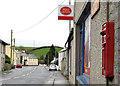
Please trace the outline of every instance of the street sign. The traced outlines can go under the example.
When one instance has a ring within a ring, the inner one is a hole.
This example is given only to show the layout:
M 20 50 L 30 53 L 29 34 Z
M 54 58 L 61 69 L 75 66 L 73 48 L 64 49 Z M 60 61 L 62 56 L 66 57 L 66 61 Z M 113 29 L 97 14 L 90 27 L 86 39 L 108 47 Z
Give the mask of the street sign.
M 73 6 L 74 5 L 61 5 L 60 7 L 59 5 L 58 14 L 58 20 L 73 20 L 74 13 Z

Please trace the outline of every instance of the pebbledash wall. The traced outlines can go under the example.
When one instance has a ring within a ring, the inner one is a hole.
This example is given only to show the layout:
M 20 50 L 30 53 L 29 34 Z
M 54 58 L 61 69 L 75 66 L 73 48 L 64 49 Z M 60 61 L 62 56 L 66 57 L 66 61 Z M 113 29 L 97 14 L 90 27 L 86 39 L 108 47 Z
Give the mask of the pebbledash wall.
M 71 70 L 73 70 L 73 77 L 72 79 L 70 74 L 69 78 L 71 83 L 82 84 L 81 81 L 81 76 L 85 74 L 84 73 L 82 70 L 82 55 L 79 53 L 84 53 L 80 51 L 80 42 L 82 42 L 82 35 L 80 39 L 80 33 L 83 34 L 82 29 L 79 28 L 81 28 L 81 24 L 86 21 L 89 16 L 90 18 L 91 19 L 88 19 L 90 23 L 90 33 L 89 38 L 90 36 L 89 43 L 89 64 L 90 72 L 87 77 L 88 82 L 86 83 L 93 84 L 107 84 L 106 79 L 102 74 L 102 37 L 100 34 L 100 33 L 102 30 L 102 26 L 107 20 L 111 21 L 114 21 L 115 27 L 114 25 L 115 37 L 115 43 L 114 50 L 115 48 L 114 55 L 114 76 L 113 80 L 108 82 L 110 84 L 117 84 L 120 82 L 118 75 L 119 77 L 120 75 L 120 68 L 119 70 L 120 65 L 120 10 L 120 2 L 109 2 L 109 4 L 106 2 L 100 2 L 100 7 L 98 11 L 94 16 L 92 19 L 91 16 L 91 8 L 94 2 L 82 2 L 75 1 L 74 6 L 75 13 L 74 18 L 74 29 L 73 40 L 73 44 L 70 45 L 73 46 L 73 50 L 74 52 L 72 56 L 72 63 L 75 68 Z M 108 14 L 109 12 L 108 19 L 107 18 L 107 12 Z M 88 6 L 88 3 L 89 3 L 90 6 Z M 81 18 L 86 17 L 83 19 Z M 88 12 L 89 10 L 90 12 L 90 13 Z M 82 16 L 85 15 L 87 16 Z M 78 75 L 78 80 L 77 78 Z M 110 6 L 107 6 L 108 5 Z M 119 71 L 119 74 L 118 72 Z M 118 81 L 119 79 L 119 82 Z

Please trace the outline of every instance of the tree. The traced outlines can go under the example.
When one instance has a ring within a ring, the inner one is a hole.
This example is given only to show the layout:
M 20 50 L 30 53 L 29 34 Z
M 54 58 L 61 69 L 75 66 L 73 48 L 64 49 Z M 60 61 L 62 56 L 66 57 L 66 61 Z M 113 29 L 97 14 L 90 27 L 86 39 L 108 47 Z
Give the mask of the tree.
M 58 54 L 55 49 L 54 45 L 52 44 L 50 48 L 50 49 L 46 55 L 45 60 L 45 64 L 49 65 L 50 63 L 54 58 L 54 57 L 58 58 Z
M 23 46 L 19 46 L 19 51 L 25 50 L 24 49 L 24 47 Z
M 42 54 L 40 57 L 41 60 L 44 60 L 44 56 Z
M 42 54 L 39 59 L 38 57 L 38 63 L 40 64 L 44 64 L 45 63 L 44 58 L 44 56 Z
M 54 59 L 55 53 L 55 48 L 53 44 L 52 45 L 50 48 L 50 49 L 46 55 L 45 62 L 46 64 L 50 64 L 50 62 Z
M 46 55 L 45 60 L 45 64 L 49 63 L 48 62 L 48 55 Z
M 49 61 L 49 65 L 50 63 L 54 58 L 55 56 L 55 48 L 53 44 L 52 45 L 50 48 L 49 53 L 48 51 Z

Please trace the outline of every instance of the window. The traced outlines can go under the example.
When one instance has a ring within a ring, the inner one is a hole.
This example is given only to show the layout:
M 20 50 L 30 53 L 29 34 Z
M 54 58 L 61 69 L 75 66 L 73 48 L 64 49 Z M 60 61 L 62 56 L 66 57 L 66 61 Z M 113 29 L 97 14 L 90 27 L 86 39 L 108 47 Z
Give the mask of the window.
M 89 58 L 90 44 L 90 23 L 91 15 L 89 15 L 85 22 L 85 48 L 84 52 L 85 50 L 84 55 L 84 73 L 88 74 L 89 76 L 90 70 L 90 62 Z
M 90 23 L 91 15 L 89 15 L 85 21 L 85 23 L 84 21 L 80 28 L 80 37 L 79 41 L 80 39 L 79 44 L 79 75 L 83 74 L 84 73 L 88 75 L 90 74 L 90 62 L 89 58 L 90 44 Z
M 79 76 L 76 77 L 77 81 L 81 83 L 82 84 L 89 84 L 89 80 L 90 68 L 90 62 L 89 58 L 90 59 L 89 55 L 90 47 L 90 25 L 91 19 L 90 21 L 91 17 L 91 14 L 90 16 L 91 12 L 91 2 L 88 2 L 81 15 L 80 16 L 78 21 L 76 25 L 80 26 L 80 30 L 79 35 L 80 33 L 79 41 L 80 39 L 79 44 Z

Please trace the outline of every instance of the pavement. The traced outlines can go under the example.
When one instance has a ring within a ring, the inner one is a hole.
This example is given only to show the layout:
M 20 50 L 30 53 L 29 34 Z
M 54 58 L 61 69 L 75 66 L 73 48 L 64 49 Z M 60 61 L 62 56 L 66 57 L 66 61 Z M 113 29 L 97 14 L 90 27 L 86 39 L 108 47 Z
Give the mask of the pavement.
M 41 85 L 39 86 L 44 85 L 46 86 L 47 85 L 55 86 L 58 85 L 56 86 L 61 85 L 59 86 L 63 85 L 62 86 L 66 85 L 64 86 L 68 85 L 69 86 L 69 81 L 62 75 L 60 71 L 49 71 L 49 67 L 45 65 L 40 65 L 38 66 L 23 66 L 23 68 L 19 68 L 13 69 L 9 72 L 3 72 L 2 75 L 1 83 L 2 81 L 2 86 L 8 86 L 12 85 L 11 86 L 15 85 L 19 86 L 18 85 L 24 86 L 23 85 L 27 86 L 25 85 L 30 85 L 28 86 L 33 85 L 31 86 L 36 85 Z

